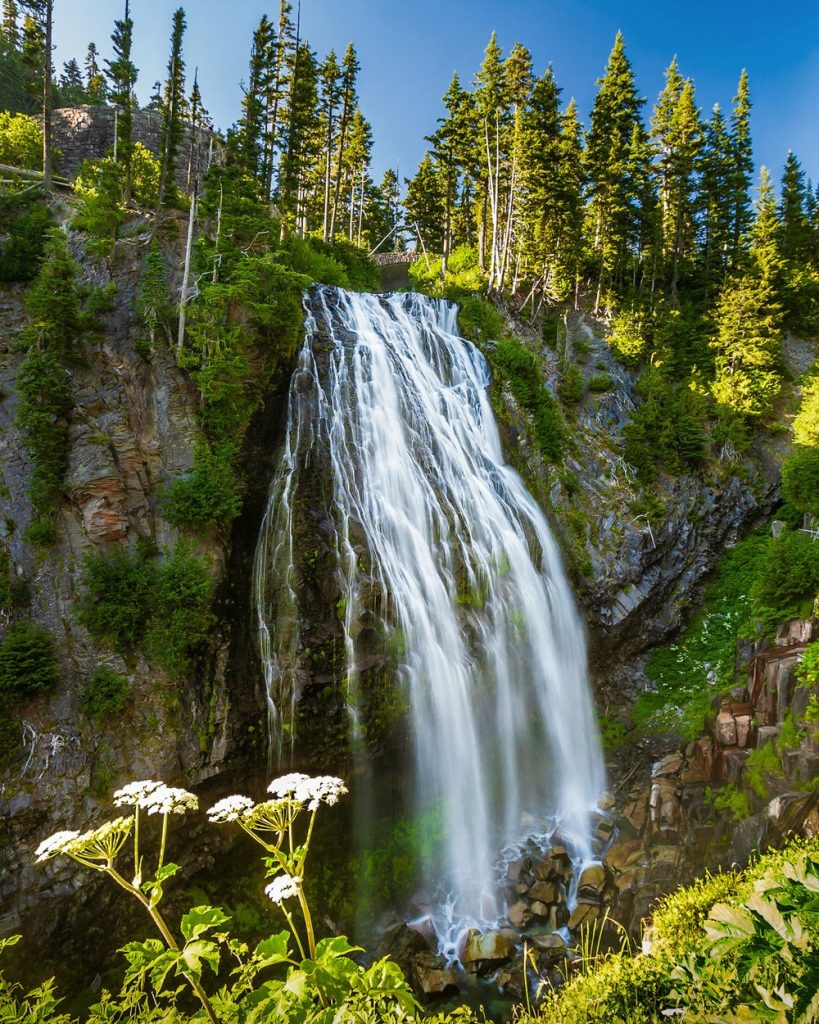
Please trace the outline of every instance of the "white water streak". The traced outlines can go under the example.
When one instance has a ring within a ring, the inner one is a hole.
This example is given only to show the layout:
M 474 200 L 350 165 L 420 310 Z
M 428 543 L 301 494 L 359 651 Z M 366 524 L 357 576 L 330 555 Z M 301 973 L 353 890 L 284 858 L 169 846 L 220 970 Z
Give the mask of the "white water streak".
M 288 717 L 299 698 L 297 615 L 293 573 L 293 516 L 299 469 L 313 458 L 327 459 L 343 603 L 348 695 L 353 733 L 359 731 L 355 623 L 362 611 L 356 538 L 364 540 L 375 579 L 388 597 L 390 627 L 401 632 L 406 646 L 402 670 L 409 702 L 415 758 L 414 792 L 419 811 L 442 803 L 445 819 L 444 861 L 426 867 L 451 895 L 438 909 L 437 929 L 450 953 L 463 926 L 496 918 L 494 866 L 500 848 L 543 828 L 550 816 L 575 838 L 581 858 L 589 853 L 590 813 L 604 785 L 602 761 L 587 679 L 584 637 L 556 545 L 542 511 L 505 460 L 486 392 L 490 374 L 482 354 L 457 334 L 456 306 L 417 295 L 366 296 L 327 288 L 316 290 L 308 301 L 307 336 L 291 386 L 286 448 L 272 491 L 257 553 L 255 588 L 272 730 L 280 737 L 279 716 Z M 317 324 L 330 335 L 330 351 L 313 351 Z M 271 623 L 271 578 L 274 574 L 276 619 Z

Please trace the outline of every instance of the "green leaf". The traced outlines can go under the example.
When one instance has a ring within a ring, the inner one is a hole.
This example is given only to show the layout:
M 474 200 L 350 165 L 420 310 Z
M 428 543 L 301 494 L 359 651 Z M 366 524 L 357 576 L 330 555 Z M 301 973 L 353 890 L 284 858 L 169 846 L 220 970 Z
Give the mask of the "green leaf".
M 177 967 L 177 972 L 184 971 L 199 980 L 202 972 L 202 962 L 207 962 L 214 974 L 218 974 L 220 959 L 220 950 L 217 944 L 208 940 L 200 939 L 195 939 L 187 943 L 180 956 L 180 963 Z
M 156 957 L 150 969 L 150 982 L 157 991 L 161 990 L 169 972 L 178 961 L 181 955 L 180 951 L 168 949 Z
M 316 963 L 320 963 L 324 960 L 344 956 L 349 953 L 362 951 L 362 947 L 350 945 L 346 936 L 336 936 L 322 939 L 316 944 L 315 959 Z
M 254 951 L 254 956 L 259 958 L 260 963 L 256 966 L 260 968 L 290 961 L 289 940 L 289 932 L 282 931 L 259 942 Z
M 229 923 L 231 919 L 219 908 L 207 905 L 201 905 L 191 909 L 188 913 L 183 916 L 180 925 L 183 936 L 189 941 L 197 938 L 213 928 Z

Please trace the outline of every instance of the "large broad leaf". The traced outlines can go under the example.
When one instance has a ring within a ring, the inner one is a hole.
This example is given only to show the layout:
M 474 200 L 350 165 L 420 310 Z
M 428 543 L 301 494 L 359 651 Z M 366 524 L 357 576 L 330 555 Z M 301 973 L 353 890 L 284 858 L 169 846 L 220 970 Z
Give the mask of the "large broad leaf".
M 125 956 L 129 964 L 125 977 L 126 983 L 142 978 L 148 970 L 150 970 L 157 958 L 167 950 L 164 945 L 159 939 L 149 939 L 143 942 L 132 942 L 127 944 L 120 950 Z
M 199 938 L 188 942 L 181 953 L 178 971 L 183 971 L 199 980 L 201 976 L 203 961 L 209 965 L 215 975 L 219 972 L 220 950 L 216 943 Z
M 181 955 L 181 951 L 174 949 L 167 949 L 155 959 L 150 970 L 150 982 L 157 992 L 161 990 L 167 978 L 168 974 L 177 963 Z
M 198 938 L 212 929 L 230 922 L 231 918 L 223 913 L 222 909 L 204 904 L 193 908 L 183 916 L 180 925 L 182 933 L 187 941 Z
M 259 942 L 254 951 L 254 955 L 260 962 L 256 965 L 259 969 L 281 963 L 290 961 L 289 941 L 290 937 L 288 931 L 283 931 Z
M 755 933 L 755 919 L 752 913 L 743 907 L 734 907 L 718 903 L 712 908 L 710 916 L 704 923 L 703 928 L 712 943 L 712 954 L 718 958 L 752 938 Z
M 330 959 L 347 955 L 349 953 L 362 951 L 362 947 L 354 946 L 350 945 L 346 936 L 338 936 L 321 939 L 317 944 L 314 958 L 316 962 L 320 963 L 326 959 Z

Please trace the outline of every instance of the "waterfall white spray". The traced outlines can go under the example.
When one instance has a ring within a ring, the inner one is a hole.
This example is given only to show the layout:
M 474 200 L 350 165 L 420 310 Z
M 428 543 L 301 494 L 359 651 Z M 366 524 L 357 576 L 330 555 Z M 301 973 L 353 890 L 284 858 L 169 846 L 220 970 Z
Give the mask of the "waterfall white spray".
M 272 729 L 299 698 L 299 679 L 293 563 L 293 516 L 300 469 L 312 459 L 326 460 L 339 573 L 347 664 L 346 678 L 353 733 L 358 730 L 356 622 L 362 611 L 357 538 L 366 544 L 372 575 L 386 596 L 384 617 L 403 640 L 402 674 L 410 710 L 415 764 L 414 792 L 421 810 L 440 803 L 445 823 L 444 855 L 433 868 L 448 898 L 439 900 L 433 920 L 445 953 L 453 955 L 464 927 L 496 919 L 494 866 L 499 850 L 558 820 L 581 856 L 589 854 L 590 816 L 605 780 L 587 678 L 584 637 L 556 547 L 544 515 L 515 472 L 505 464 L 487 394 L 488 366 L 477 348 L 458 336 L 454 305 L 416 295 L 372 296 L 321 288 L 308 299 L 307 336 L 291 386 L 285 453 L 273 486 L 257 551 L 255 589 Z M 317 326 L 323 339 L 316 352 Z

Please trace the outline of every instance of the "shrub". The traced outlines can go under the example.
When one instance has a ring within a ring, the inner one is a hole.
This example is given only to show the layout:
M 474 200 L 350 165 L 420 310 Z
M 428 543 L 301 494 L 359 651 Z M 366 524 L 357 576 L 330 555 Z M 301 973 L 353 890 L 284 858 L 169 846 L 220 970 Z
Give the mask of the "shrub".
M 746 793 L 740 790 L 731 782 L 716 790 L 706 787 L 705 796 L 713 805 L 716 810 L 721 813 L 728 813 L 734 821 L 738 821 L 749 816 L 751 812 Z
M 805 447 L 819 448 L 819 376 L 813 376 L 803 387 L 801 405 L 793 424 L 795 444 Z
M 745 778 L 749 786 L 761 800 L 768 800 L 768 789 L 766 775 L 782 775 L 782 767 L 773 744 L 769 742 L 763 746 L 752 751 L 745 765 Z
M 599 373 L 593 375 L 588 379 L 587 384 L 589 390 L 595 393 L 603 393 L 609 391 L 612 386 L 612 381 L 610 376 L 606 373 Z
M 48 633 L 38 626 L 27 620 L 10 625 L 0 648 L 0 694 L 24 697 L 51 688 L 58 680 L 58 669 L 53 641 Z
M 494 367 L 506 380 L 515 399 L 533 418 L 535 435 L 539 450 L 547 461 L 558 462 L 563 458 L 566 444 L 565 428 L 557 404 L 545 386 L 536 357 L 524 348 L 518 340 L 505 339 L 499 342 L 494 352 L 489 355 Z
M 458 320 L 459 328 L 464 337 L 477 341 L 498 340 L 503 338 L 505 334 L 503 319 L 496 307 L 486 300 L 477 295 L 468 295 L 454 291 L 447 294 L 450 299 L 458 303 Z
M 562 368 L 560 381 L 557 388 L 558 396 L 564 405 L 572 405 L 580 402 L 584 394 L 586 385 L 583 373 L 575 363 L 567 362 Z
M 95 671 L 82 691 L 80 705 L 84 715 L 93 720 L 102 720 L 122 712 L 126 705 L 131 693 L 131 686 L 128 678 L 114 671 L 108 666 L 100 665 Z
M 0 253 L 0 282 L 23 282 L 31 280 L 37 273 L 43 253 L 47 233 L 51 223 L 49 211 L 41 196 L 30 193 L 7 193 L 0 196 L 0 229 L 5 236 Z
M 124 649 L 133 646 L 144 637 L 152 610 L 152 600 L 157 581 L 157 569 L 151 548 L 143 544 L 131 551 L 121 550 L 106 554 L 94 550 L 86 558 L 82 578 L 84 592 L 79 605 L 79 618 L 96 639 L 111 639 L 117 648 Z
M 120 165 L 110 157 L 96 160 L 88 160 L 83 163 L 75 180 L 75 195 L 80 199 L 80 206 L 71 226 L 87 231 L 91 238 L 87 248 L 94 255 L 108 255 L 113 249 L 119 229 L 127 214 L 123 205 L 122 176 Z
M 161 329 L 170 340 L 170 328 L 173 312 L 169 296 L 167 269 L 158 241 L 154 238 L 147 252 L 143 264 L 135 306 L 135 311 L 142 321 L 148 333 L 149 346 L 155 346 Z
M 196 528 L 212 525 L 228 525 L 241 510 L 242 495 L 232 464 L 234 448 L 228 441 L 214 447 L 203 440 L 196 446 L 194 469 L 188 476 L 175 480 L 169 490 L 164 513 L 169 522 L 178 527 L 186 526 Z
M 0 111 L 0 162 L 20 168 L 36 170 L 43 169 L 43 145 L 42 132 L 39 121 L 36 117 L 20 113 L 15 114 L 8 111 Z
M 768 634 L 772 633 L 779 624 L 788 619 L 810 615 L 813 603 L 819 589 L 819 550 L 809 534 L 799 531 L 784 530 L 781 535 L 770 542 L 760 565 L 757 577 L 752 589 L 753 611 Z
M 797 665 L 795 670 L 798 681 L 800 685 L 810 687 L 815 687 L 819 686 L 819 639 L 810 644 L 805 651 L 803 657 Z
M 607 339 L 608 343 L 620 361 L 629 366 L 636 366 L 647 353 L 648 347 L 648 328 L 647 317 L 642 311 L 624 310 L 615 316 Z
M 804 513 L 814 516 L 819 516 L 819 447 L 811 448 L 798 447 L 793 453 L 784 460 L 782 468 L 782 493 L 785 498 Z
M 212 592 L 212 582 L 206 563 L 183 545 L 177 545 L 165 559 L 159 568 L 151 598 L 151 616 L 146 641 L 146 651 L 155 663 L 166 669 L 172 675 L 181 675 L 189 668 L 192 654 L 205 638 L 213 620 L 209 609 Z

